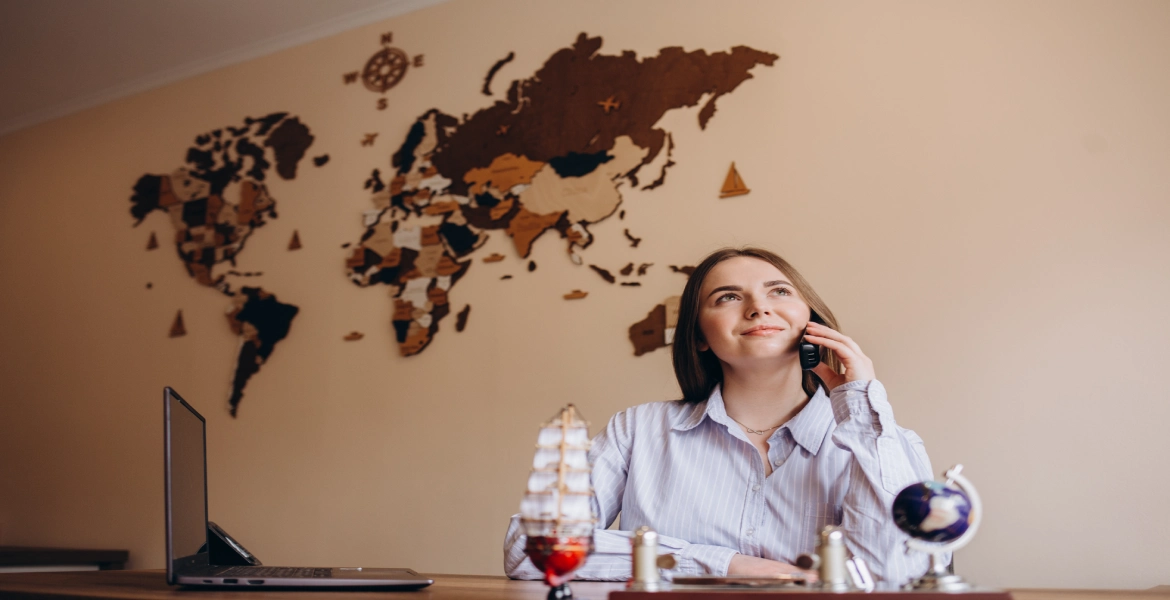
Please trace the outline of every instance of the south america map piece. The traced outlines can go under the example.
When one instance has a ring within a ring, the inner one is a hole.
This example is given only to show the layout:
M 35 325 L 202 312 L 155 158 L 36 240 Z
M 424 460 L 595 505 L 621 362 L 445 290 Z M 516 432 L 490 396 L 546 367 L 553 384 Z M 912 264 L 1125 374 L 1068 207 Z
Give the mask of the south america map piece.
M 146 247 L 147 250 L 153 250 L 158 249 L 159 245 L 155 231 L 152 231 Z
M 667 173 L 656 166 L 664 150 L 669 161 L 673 137 L 658 125 L 668 111 L 695 106 L 699 126 L 703 131 L 715 114 L 717 101 L 751 79 L 755 67 L 773 65 L 779 56 L 744 46 L 714 52 L 668 47 L 642 57 L 631 51 L 601 52 L 602 38 L 581 33 L 573 43 L 552 53 L 532 76 L 512 81 L 503 97 L 473 113 L 448 114 L 434 107 L 418 116 L 390 157 L 390 169 L 378 184 L 367 187 L 377 211 L 365 221 L 345 264 L 347 277 L 357 286 L 389 285 L 396 317 L 393 321 L 399 347 L 405 356 L 421 352 L 438 332 L 451 307 L 432 301 L 430 291 L 439 288 L 445 297 L 474 263 L 473 257 L 492 231 L 501 231 L 509 237 L 517 255 L 526 260 L 538 238 L 560 236 L 573 263 L 583 263 L 577 253 L 595 242 L 590 226 L 620 213 L 624 190 L 636 187 L 640 169 L 653 169 L 659 185 Z M 554 135 L 546 125 L 552 121 L 564 125 Z
M 181 310 L 179 310 L 176 315 L 169 333 L 169 337 L 173 338 L 178 337 L 185 336 L 187 333 L 182 316 Z
M 302 248 L 302 244 L 300 240 L 298 231 L 295 229 L 288 245 L 288 250 L 298 250 Z
M 720 198 L 724 198 L 748 194 L 751 191 L 746 186 L 735 167 L 735 163 L 732 162 L 724 183 L 720 193 Z
M 231 416 L 236 417 L 244 389 L 248 381 L 270 357 L 277 343 L 287 337 L 293 320 L 300 310 L 295 305 L 280 303 L 273 294 L 256 287 L 244 287 L 232 298 L 233 302 L 227 313 L 227 319 L 233 332 L 240 336 L 241 341 L 229 402 Z
M 364 338 L 364 334 L 360 332 L 356 331 L 351 331 L 350 333 L 343 337 L 343 341 L 356 341 L 360 340 Z
M 562 297 L 566 300 L 571 300 L 582 299 L 588 296 L 588 292 L 583 291 L 578 289 L 574 289 L 569 293 L 566 294 Z

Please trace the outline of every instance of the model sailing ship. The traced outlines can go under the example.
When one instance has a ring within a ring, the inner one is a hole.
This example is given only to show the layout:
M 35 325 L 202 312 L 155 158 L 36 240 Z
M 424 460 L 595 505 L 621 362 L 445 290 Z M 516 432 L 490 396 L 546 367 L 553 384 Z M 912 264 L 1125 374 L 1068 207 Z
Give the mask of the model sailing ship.
M 526 552 L 536 568 L 544 573 L 546 583 L 550 586 L 549 600 L 561 600 L 573 597 L 567 584 L 575 570 L 583 565 L 587 556 L 593 549 L 593 532 L 596 522 L 593 509 L 593 493 L 588 452 L 591 444 L 588 433 L 588 424 L 571 403 L 541 427 L 526 491 L 521 504 L 521 521 L 527 536 Z

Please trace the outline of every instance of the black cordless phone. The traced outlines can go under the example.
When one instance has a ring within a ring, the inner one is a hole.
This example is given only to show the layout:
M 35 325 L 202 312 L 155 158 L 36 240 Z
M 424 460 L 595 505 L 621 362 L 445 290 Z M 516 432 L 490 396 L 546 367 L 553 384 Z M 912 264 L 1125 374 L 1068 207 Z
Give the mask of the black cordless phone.
M 803 370 L 810 370 L 815 367 L 821 362 L 820 347 L 807 341 L 802 337 L 798 343 L 798 350 L 800 363 Z M 815 312 L 811 312 L 810 321 L 823 324 L 823 320 Z

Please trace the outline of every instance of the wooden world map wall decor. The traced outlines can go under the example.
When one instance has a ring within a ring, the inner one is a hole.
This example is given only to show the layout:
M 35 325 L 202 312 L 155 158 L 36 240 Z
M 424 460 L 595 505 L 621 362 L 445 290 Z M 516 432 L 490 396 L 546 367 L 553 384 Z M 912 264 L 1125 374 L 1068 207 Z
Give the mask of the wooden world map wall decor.
M 552 235 L 560 239 L 572 265 L 586 266 L 582 253 L 595 242 L 590 227 L 615 215 L 624 220 L 621 187 L 651 191 L 666 183 L 675 142 L 670 132 L 655 126 L 667 111 L 696 106 L 699 129 L 705 129 L 716 113 L 717 102 L 750 78 L 755 67 L 773 65 L 778 55 L 744 46 L 714 52 L 668 47 L 640 58 L 630 51 L 602 53 L 602 39 L 581 33 L 571 45 L 553 52 L 532 76 L 512 81 L 501 98 L 470 115 L 454 116 L 434 107 L 418 115 L 382 165 L 363 179 L 371 204 L 353 241 L 343 243 L 345 276 L 359 287 L 387 286 L 393 303 L 391 326 L 401 356 L 423 353 L 445 326 L 460 331 L 467 327 L 470 305 L 452 308 L 452 295 L 469 269 L 502 266 L 506 257 L 497 253 L 474 260 L 490 234 L 507 235 L 527 274 L 538 268 L 529 258 L 535 240 Z M 291 181 L 314 138 L 297 117 L 281 112 L 202 134 L 186 154 L 186 165 L 166 175 L 144 174 L 134 186 L 130 210 L 138 225 L 154 210 L 169 214 L 177 255 L 195 284 L 216 288 L 231 299 L 227 325 L 242 339 L 228 400 L 232 416 L 237 414 L 246 384 L 271 357 L 299 314 L 298 306 L 282 302 L 258 283 L 237 286 L 235 277 L 261 275 L 227 270 L 255 230 L 277 216 L 277 203 L 263 183 L 271 173 Z M 391 46 L 393 35 L 382 35 L 382 46 L 359 71 L 346 72 L 342 81 L 380 94 L 374 110 L 387 108 L 386 93 L 424 62 L 421 53 L 408 60 L 405 52 Z M 628 332 L 637 356 L 668 344 L 677 310 L 669 299 Z M 635 288 L 652 264 L 631 259 L 612 266 L 588 264 L 591 282 Z M 493 77 L 515 57 L 511 52 L 489 68 L 481 90 L 490 96 Z M 636 252 L 642 238 L 628 228 L 623 231 L 630 252 Z M 564 292 L 564 300 L 588 301 L 586 288 Z M 338 332 L 343 341 L 360 342 L 364 334 Z M 364 137 L 361 145 L 373 148 L 377 132 Z M 329 155 L 321 155 L 312 164 L 323 167 Z M 296 232 L 288 249 L 302 247 Z M 689 268 L 671 265 L 673 271 L 689 275 Z M 343 190 L 357 182 L 337 182 Z

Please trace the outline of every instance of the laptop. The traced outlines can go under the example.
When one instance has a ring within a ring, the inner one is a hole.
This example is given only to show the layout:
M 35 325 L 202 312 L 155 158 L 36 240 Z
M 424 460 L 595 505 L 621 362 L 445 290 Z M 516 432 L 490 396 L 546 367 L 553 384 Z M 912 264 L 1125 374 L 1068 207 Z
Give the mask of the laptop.
M 206 420 L 172 388 L 166 387 L 164 391 L 164 434 L 167 583 L 171 585 L 248 588 L 334 588 L 415 590 L 431 585 L 434 581 L 408 569 L 350 567 L 332 568 L 308 568 L 213 564 L 207 516 L 206 444 Z

